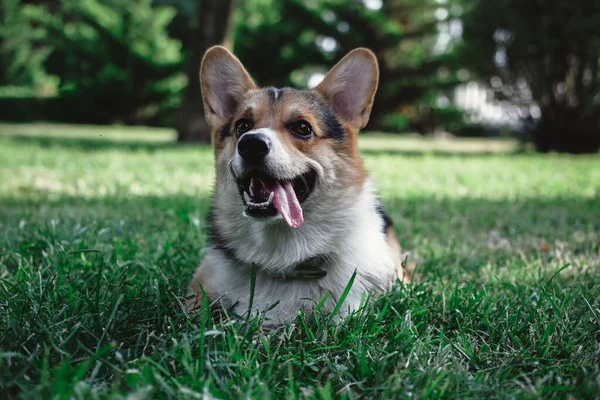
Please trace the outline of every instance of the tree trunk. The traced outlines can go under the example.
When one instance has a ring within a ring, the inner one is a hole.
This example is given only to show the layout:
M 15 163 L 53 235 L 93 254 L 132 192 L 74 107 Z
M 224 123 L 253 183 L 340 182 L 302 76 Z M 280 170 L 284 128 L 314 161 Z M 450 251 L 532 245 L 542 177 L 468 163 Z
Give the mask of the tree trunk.
M 202 58 L 207 49 L 214 45 L 223 43 L 228 32 L 228 27 L 235 0 L 198 0 L 198 25 L 195 31 L 194 46 L 193 53 L 188 62 L 187 69 L 188 85 L 183 95 L 177 128 L 178 130 L 178 142 L 190 142 L 197 141 L 210 142 L 211 134 L 210 128 L 206 122 L 203 108 L 201 91 L 199 81 L 199 69 Z
M 538 151 L 543 152 L 553 151 L 576 154 L 591 153 L 597 153 L 600 149 L 600 119 L 598 111 L 593 111 L 582 114 L 576 110 L 570 109 L 566 107 L 555 106 L 542 109 L 542 118 L 536 126 L 530 132 L 532 140 Z

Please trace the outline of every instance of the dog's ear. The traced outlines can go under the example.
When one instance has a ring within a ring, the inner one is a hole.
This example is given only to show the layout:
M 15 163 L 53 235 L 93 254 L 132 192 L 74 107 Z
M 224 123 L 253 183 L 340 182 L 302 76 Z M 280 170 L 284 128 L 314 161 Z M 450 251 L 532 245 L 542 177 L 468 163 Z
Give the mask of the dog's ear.
M 207 121 L 211 127 L 216 128 L 221 126 L 227 122 L 233 115 L 242 96 L 249 90 L 256 88 L 256 86 L 252 79 L 239 60 L 225 48 L 221 46 L 213 46 L 205 53 L 200 70 L 200 78 L 205 114 Z
M 328 100 L 337 116 L 343 121 L 358 129 L 364 127 L 368 122 L 378 82 L 379 74 L 376 56 L 370 50 L 363 48 L 357 48 L 349 53 L 332 68 L 317 88 Z

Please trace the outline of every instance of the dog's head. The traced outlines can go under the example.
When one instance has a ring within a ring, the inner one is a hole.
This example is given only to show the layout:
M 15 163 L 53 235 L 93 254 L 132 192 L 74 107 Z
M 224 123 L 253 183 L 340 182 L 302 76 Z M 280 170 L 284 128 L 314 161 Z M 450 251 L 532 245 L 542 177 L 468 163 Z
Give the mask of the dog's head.
M 309 90 L 258 88 L 239 60 L 225 48 L 217 46 L 208 50 L 202 62 L 200 76 L 206 118 L 213 131 L 212 141 L 215 148 L 218 202 L 225 202 L 245 216 L 270 221 L 282 218 L 290 228 L 300 228 L 309 210 L 328 209 L 323 203 L 341 201 L 340 196 L 355 196 L 362 186 L 365 175 L 357 150 L 357 133 L 368 121 L 378 81 L 378 68 L 376 58 L 370 50 L 360 48 L 349 53 L 332 69 L 315 89 Z

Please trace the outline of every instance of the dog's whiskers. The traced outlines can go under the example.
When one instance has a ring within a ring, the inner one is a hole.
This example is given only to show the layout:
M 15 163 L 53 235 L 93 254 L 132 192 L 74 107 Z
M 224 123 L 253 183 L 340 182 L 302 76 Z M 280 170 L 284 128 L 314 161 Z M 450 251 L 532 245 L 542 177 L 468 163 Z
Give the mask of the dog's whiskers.
M 235 174 L 233 170 L 233 163 L 234 159 L 231 159 L 227 164 L 227 170 L 228 178 L 232 178 L 235 182 Z

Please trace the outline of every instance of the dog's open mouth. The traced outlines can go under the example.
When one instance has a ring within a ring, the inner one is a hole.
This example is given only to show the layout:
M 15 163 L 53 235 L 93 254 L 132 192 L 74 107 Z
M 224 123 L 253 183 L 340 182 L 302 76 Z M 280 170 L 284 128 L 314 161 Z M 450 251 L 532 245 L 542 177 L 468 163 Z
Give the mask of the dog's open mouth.
M 316 176 L 316 172 L 311 170 L 290 180 L 277 180 L 262 172 L 252 172 L 239 181 L 239 187 L 246 210 L 245 211 L 248 216 L 259 218 L 273 216 L 279 213 L 289 227 L 294 228 L 300 228 L 303 223 L 303 214 L 301 205 L 309 196 L 314 187 Z

